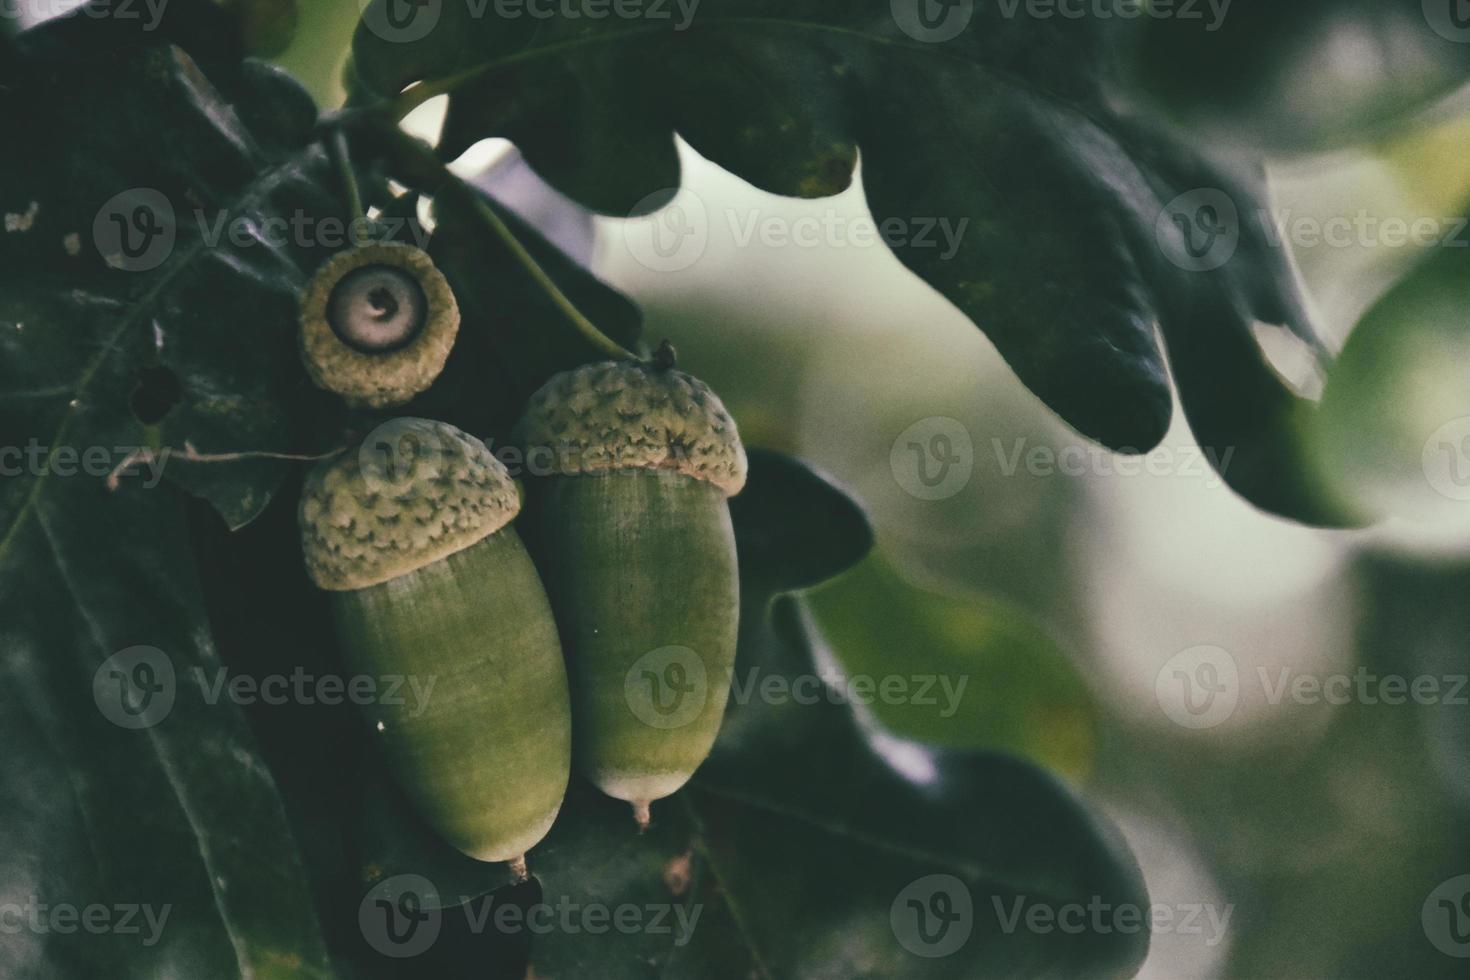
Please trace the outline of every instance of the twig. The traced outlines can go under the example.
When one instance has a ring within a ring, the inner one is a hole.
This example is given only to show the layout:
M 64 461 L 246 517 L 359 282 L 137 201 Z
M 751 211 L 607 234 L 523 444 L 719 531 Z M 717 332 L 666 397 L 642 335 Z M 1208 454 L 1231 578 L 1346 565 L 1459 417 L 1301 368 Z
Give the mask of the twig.
M 204 453 L 197 450 L 190 441 L 186 441 L 182 450 L 167 447 L 157 450 L 147 447 L 137 448 L 121 461 L 110 473 L 106 479 L 106 485 L 109 491 L 116 491 L 125 472 L 138 465 L 150 465 L 159 460 L 165 462 L 170 458 L 177 458 L 188 462 L 209 463 L 234 462 L 259 459 L 305 462 L 313 462 L 331 458 L 346 450 L 343 446 L 321 454 L 301 454 L 266 451 L 253 451 L 218 453 Z
M 353 168 L 345 129 L 340 125 L 332 125 L 324 135 L 323 141 L 329 156 L 338 174 L 347 202 L 350 213 L 357 223 L 357 227 L 369 228 L 360 188 Z

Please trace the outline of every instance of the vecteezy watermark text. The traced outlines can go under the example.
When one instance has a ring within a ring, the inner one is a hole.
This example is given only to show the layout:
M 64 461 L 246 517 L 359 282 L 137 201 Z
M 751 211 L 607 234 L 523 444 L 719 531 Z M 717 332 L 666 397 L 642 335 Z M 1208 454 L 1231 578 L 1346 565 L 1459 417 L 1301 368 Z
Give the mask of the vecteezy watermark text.
M 0 478 L 26 476 L 72 477 L 78 475 L 106 479 L 116 476 L 144 475 L 143 486 L 151 490 L 160 483 L 171 450 L 164 448 L 156 452 L 133 446 L 96 446 L 80 447 L 61 445 L 49 446 L 32 437 L 25 446 L 0 446 Z
M 210 671 L 196 665 L 187 672 L 201 701 L 210 707 L 224 702 L 244 706 L 324 705 L 330 707 L 344 704 L 405 708 L 409 717 L 418 717 L 428 708 L 438 677 L 394 674 L 346 676 L 332 673 L 317 674 L 296 666 L 288 673 L 256 675 L 233 673 L 223 666 Z M 120 727 L 132 730 L 149 728 L 162 722 L 172 711 L 179 696 L 180 681 L 171 657 L 154 646 L 133 646 L 114 654 L 100 665 L 93 677 L 93 697 L 102 715 Z
M 87 3 L 79 3 L 75 0 L 0 0 L 0 20 L 25 21 L 33 23 L 69 17 L 84 17 L 97 20 L 141 21 L 143 31 L 154 31 L 160 24 L 170 0 L 93 0 Z
M 943 262 L 958 256 L 971 223 L 970 217 L 920 216 L 887 216 L 882 218 L 830 208 L 818 214 L 767 213 L 758 208 L 726 208 L 715 214 L 699 195 L 687 189 L 667 189 L 648 196 L 620 226 L 625 247 L 636 262 L 656 272 L 678 272 L 692 267 L 705 255 L 713 230 L 722 219 L 728 239 L 735 248 L 798 249 L 839 249 L 884 247 L 931 251 Z
M 1061 902 L 1021 894 L 1010 896 L 991 895 L 989 912 L 1001 934 L 1028 932 L 1035 934 L 1095 935 L 1152 933 L 1202 937 L 1205 945 L 1213 947 L 1224 940 L 1235 908 L 1231 903 L 1221 906 L 1208 903 L 1114 903 L 1096 895 L 1084 900 Z M 981 914 L 965 881 L 950 874 L 932 874 L 906 884 L 890 905 L 890 924 L 900 945 L 918 957 L 939 958 L 955 954 L 969 942 Z
M 1167 260 L 1187 271 L 1203 272 L 1218 269 L 1232 260 L 1250 228 L 1258 233 L 1260 241 L 1270 248 L 1305 250 L 1334 249 L 1470 248 L 1470 220 L 1463 216 L 1450 217 L 1379 215 L 1362 208 L 1352 214 L 1304 215 L 1288 209 L 1272 212 L 1266 209 L 1243 210 L 1229 193 L 1220 188 L 1202 187 L 1182 193 L 1166 204 L 1157 216 L 1154 235 Z
M 1144 18 L 1159 20 L 1205 21 L 1204 27 L 1207 32 L 1216 32 L 1223 24 L 1234 0 L 997 0 L 996 7 L 1005 19 L 1024 18 L 1038 20 L 1062 19 L 1133 20 Z
M 1008 447 L 999 439 L 991 440 L 1001 474 L 1010 477 L 1023 470 L 1030 476 L 1047 477 L 1059 474 L 1072 477 L 1094 476 L 1105 477 L 1178 477 L 1205 480 L 1209 486 L 1219 486 L 1236 450 L 1232 446 L 1221 450 L 1210 447 L 1184 446 L 1161 446 L 1141 455 L 1118 452 L 1095 445 L 1070 445 L 1057 449 L 1047 445 L 1029 445 L 1025 438 L 1016 438 Z
M 872 706 L 876 704 L 933 708 L 941 718 L 951 718 L 958 710 L 969 682 L 969 676 L 925 674 L 879 676 L 835 671 L 823 674 L 763 675 L 757 666 L 739 674 L 732 670 L 726 675 L 729 700 L 741 706 L 756 702 L 776 706 L 812 706 L 820 704 Z M 681 646 L 666 646 L 639 657 L 625 675 L 624 698 L 631 712 L 649 726 L 661 729 L 681 728 L 701 717 L 714 692 L 703 659 L 692 649 Z
M 702 904 L 662 903 L 621 903 L 616 905 L 580 901 L 568 895 L 527 904 L 510 899 L 500 901 L 494 893 L 477 902 L 464 895 L 457 901 L 442 901 L 434 884 L 422 875 L 402 874 L 387 878 L 373 886 L 360 902 L 358 920 L 363 936 L 376 951 L 393 958 L 407 958 L 423 954 L 436 943 L 448 915 L 463 916 L 465 928 L 474 936 L 492 932 L 504 935 L 604 935 L 608 934 L 668 936 L 676 947 L 690 943 L 703 911 Z
M 158 943 L 172 910 L 172 904 L 157 906 L 145 903 L 93 903 L 79 906 L 71 903 L 46 903 L 33 895 L 23 902 L 0 902 L 0 935 L 15 935 L 28 932 L 35 935 L 68 935 L 80 932 L 93 935 L 139 936 L 142 946 L 152 947 Z
M 1299 670 L 1289 665 L 1257 665 L 1253 673 L 1242 672 L 1233 654 L 1218 646 L 1200 645 L 1182 651 L 1169 658 L 1155 677 L 1155 696 L 1164 715 L 1183 728 L 1208 729 L 1221 725 L 1233 716 L 1250 681 L 1257 685 L 1261 699 L 1268 705 L 1335 706 L 1355 705 L 1396 707 L 1409 705 L 1459 707 L 1470 706 L 1470 674 L 1417 675 L 1379 674 L 1362 665 L 1352 672 L 1316 673 Z
M 412 43 L 427 37 L 439 24 L 446 6 L 460 4 L 466 17 L 471 20 L 496 19 L 506 21 L 530 20 L 543 22 L 555 19 L 568 22 L 618 20 L 668 24 L 676 32 L 685 31 L 692 25 L 701 0 L 357 0 L 362 9 L 362 24 L 369 31 L 383 40 L 394 43 Z

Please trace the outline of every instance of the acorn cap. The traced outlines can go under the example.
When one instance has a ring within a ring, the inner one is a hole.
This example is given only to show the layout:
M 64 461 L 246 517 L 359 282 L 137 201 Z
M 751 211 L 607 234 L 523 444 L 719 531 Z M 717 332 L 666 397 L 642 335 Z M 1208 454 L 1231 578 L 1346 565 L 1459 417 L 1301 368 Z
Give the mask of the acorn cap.
M 517 439 L 525 450 L 528 469 L 544 463 L 535 456 L 538 450 L 549 451 L 552 472 L 562 475 L 594 474 L 639 469 L 670 469 L 717 486 L 728 496 L 739 494 L 747 477 L 747 458 L 735 424 L 718 397 L 705 383 L 680 371 L 625 361 L 592 364 L 556 375 L 532 396 L 516 431 Z
M 399 243 L 387 242 L 370 244 L 338 253 L 315 274 L 302 297 L 300 312 L 300 343 L 302 359 L 312 380 L 320 387 L 338 394 L 355 407 L 381 408 L 402 405 L 432 385 L 442 371 L 454 343 L 460 324 L 460 312 L 451 287 L 428 255 L 419 248 Z M 401 270 L 423 295 L 414 297 L 408 312 L 424 320 L 399 344 L 378 349 L 350 344 L 333 325 L 333 314 L 341 315 L 338 287 L 355 272 L 377 267 L 386 272 Z
M 521 509 L 518 489 L 506 469 L 479 440 L 448 424 L 408 417 L 383 424 L 359 447 L 315 467 L 305 483 L 299 511 L 304 557 L 308 573 L 318 586 L 331 592 L 361 589 L 391 580 L 463 550 L 509 524 Z

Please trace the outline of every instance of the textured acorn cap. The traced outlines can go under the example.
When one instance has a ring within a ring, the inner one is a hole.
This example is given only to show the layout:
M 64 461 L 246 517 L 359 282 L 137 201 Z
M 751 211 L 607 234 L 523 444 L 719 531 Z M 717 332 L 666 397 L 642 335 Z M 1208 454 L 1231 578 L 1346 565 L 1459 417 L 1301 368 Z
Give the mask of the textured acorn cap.
M 302 298 L 300 312 L 300 345 L 303 362 L 316 385 L 340 395 L 355 407 L 382 408 L 404 404 L 432 385 L 442 371 L 459 330 L 460 312 L 451 287 L 427 254 L 415 247 L 399 243 L 387 242 L 366 245 L 337 254 L 316 273 Z M 416 335 L 402 347 L 386 351 L 371 352 L 356 349 L 338 336 L 329 319 L 329 308 L 335 287 L 354 270 L 377 265 L 403 269 L 420 285 L 426 301 L 426 320 Z
M 549 463 L 555 473 L 566 475 L 593 474 L 641 468 L 670 469 L 713 484 L 732 497 L 740 492 L 747 477 L 747 458 L 735 424 L 718 397 L 705 383 L 682 372 L 631 362 L 603 362 L 558 374 L 533 395 L 515 434 L 525 450 L 528 469 Z M 548 459 L 538 458 L 538 451 L 550 454 Z
M 373 432 L 361 447 L 318 465 L 306 480 L 299 511 L 304 557 L 309 574 L 319 587 L 333 591 L 354 590 L 380 584 L 461 551 L 509 524 L 521 509 L 517 487 L 507 471 L 482 442 L 452 426 L 429 420 L 406 418 L 388 422 Z

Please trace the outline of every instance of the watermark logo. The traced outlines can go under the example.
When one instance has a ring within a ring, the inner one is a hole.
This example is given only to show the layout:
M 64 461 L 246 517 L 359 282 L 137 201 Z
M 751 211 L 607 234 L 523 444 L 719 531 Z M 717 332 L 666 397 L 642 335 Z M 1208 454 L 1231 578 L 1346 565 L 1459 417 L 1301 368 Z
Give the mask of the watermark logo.
M 420 875 L 402 874 L 387 878 L 373 886 L 364 897 L 359 907 L 358 922 L 363 937 L 375 951 L 393 958 L 410 958 L 426 952 L 440 936 L 443 915 L 436 888 L 430 880 Z
M 1422 458 L 1423 471 L 1431 488 L 1448 499 L 1458 501 L 1470 501 L 1470 417 L 1461 417 L 1445 424 L 1432 434 L 1423 447 Z
M 380 39 L 393 43 L 410 43 L 421 40 L 436 27 L 442 14 L 443 0 L 359 0 L 363 25 Z
M 708 210 L 700 196 L 686 189 L 670 200 L 670 190 L 664 189 L 649 195 L 639 202 L 621 226 L 625 246 L 636 261 L 654 272 L 676 272 L 686 270 L 699 261 L 708 247 L 710 230 Z M 649 210 L 662 201 L 669 202 L 656 210 Z
M 1226 650 L 1217 646 L 1201 645 L 1184 650 L 1170 658 L 1156 675 L 1155 692 L 1159 706 L 1169 719 L 1183 727 L 1191 729 L 1210 729 L 1224 723 L 1234 714 L 1240 698 L 1240 678 L 1237 662 Z
M 935 501 L 950 498 L 962 491 L 969 483 L 973 474 L 975 455 L 973 441 L 967 428 L 957 420 L 947 417 L 931 417 L 919 421 L 903 431 L 891 446 L 890 467 L 896 482 L 909 494 L 921 500 Z
M 1470 873 L 1449 879 L 1433 890 L 1426 899 L 1421 910 L 1421 923 L 1427 938 L 1443 954 L 1457 958 L 1470 958 Z
M 624 695 L 630 711 L 643 723 L 657 729 L 676 729 L 686 726 L 700 717 L 708 698 L 709 686 L 705 664 L 694 650 L 681 646 L 666 646 L 645 654 L 634 663 L 625 676 Z
M 1240 216 L 1236 204 L 1224 191 L 1214 188 L 1199 188 L 1180 195 L 1167 204 L 1157 218 L 1155 230 L 1158 243 L 1170 262 L 1182 269 L 1193 272 L 1212 271 L 1225 265 L 1234 255 L 1239 245 L 1241 234 Z
M 93 696 L 98 709 L 107 720 L 122 728 L 136 731 L 152 727 L 166 718 L 174 706 L 176 695 L 176 674 L 171 660 L 163 651 L 151 646 L 134 646 L 115 653 L 98 668 L 93 677 Z
M 1423 0 L 1422 7 L 1425 19 L 1432 29 L 1443 38 L 1458 43 L 1470 43 L 1470 0 Z
M 975 10 L 974 0 L 891 0 L 891 12 L 896 25 L 909 37 L 922 43 L 943 43 L 959 37 L 971 23 Z
M 447 464 L 445 450 L 439 430 L 416 419 L 400 418 L 383 423 L 370 432 L 358 449 L 358 463 L 364 487 L 371 493 L 397 499 L 407 496 L 415 486 L 438 478 Z
M 162 192 L 151 188 L 130 188 L 109 199 L 99 210 L 94 220 L 93 231 L 94 243 L 105 262 L 114 268 L 130 272 L 146 272 L 157 268 L 165 262 L 172 253 L 177 239 L 177 220 L 172 204 Z
M 974 927 L 974 909 L 972 895 L 963 881 L 951 875 L 935 874 L 916 880 L 903 889 L 894 900 L 890 909 L 890 923 L 895 936 L 902 947 L 915 955 L 926 958 L 940 958 L 954 954 L 967 944 Z

